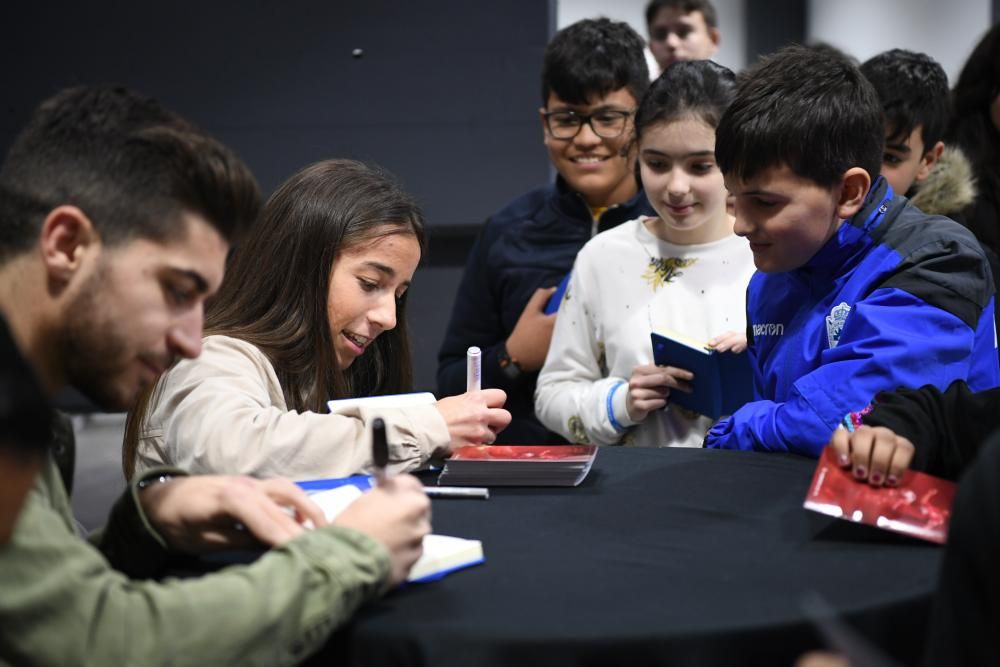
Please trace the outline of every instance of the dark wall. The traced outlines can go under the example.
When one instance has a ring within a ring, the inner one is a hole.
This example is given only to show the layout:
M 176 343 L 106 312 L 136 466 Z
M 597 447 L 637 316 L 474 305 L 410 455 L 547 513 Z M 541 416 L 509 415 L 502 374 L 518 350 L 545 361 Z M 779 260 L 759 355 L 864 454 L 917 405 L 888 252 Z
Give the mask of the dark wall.
M 349 157 L 374 161 L 390 169 L 422 204 L 432 228 L 429 259 L 435 270 L 420 269 L 414 282 L 410 316 L 415 345 L 417 385 L 433 388 L 434 360 L 466 251 L 481 220 L 518 194 L 548 180 L 549 172 L 536 110 L 541 105 L 539 76 L 542 54 L 554 21 L 553 3 L 528 0 L 481 3 L 456 0 L 411 3 L 382 0 L 253 3 L 229 1 L 153 3 L 99 2 L 8 3 L 0 12 L 0 60 L 4 83 L 0 107 L 0 150 L 4 151 L 37 102 L 63 87 L 78 83 L 117 82 L 149 93 L 230 145 L 250 164 L 266 194 L 299 167 L 326 157 Z
M 0 13 L 0 52 L 4 75 L 0 146 L 4 150 L 37 101 L 64 86 L 80 82 L 118 81 L 152 94 L 233 146 L 249 162 L 267 192 L 300 166 L 325 157 L 352 157 L 376 161 L 393 171 L 422 202 L 433 226 L 478 223 L 487 213 L 548 176 L 536 111 L 540 104 L 538 71 L 549 28 L 549 3 L 526 0 L 485 3 L 452 0 L 412 3 L 378 0 L 317 2 L 215 2 L 130 3 L 104 2 L 9 3 Z

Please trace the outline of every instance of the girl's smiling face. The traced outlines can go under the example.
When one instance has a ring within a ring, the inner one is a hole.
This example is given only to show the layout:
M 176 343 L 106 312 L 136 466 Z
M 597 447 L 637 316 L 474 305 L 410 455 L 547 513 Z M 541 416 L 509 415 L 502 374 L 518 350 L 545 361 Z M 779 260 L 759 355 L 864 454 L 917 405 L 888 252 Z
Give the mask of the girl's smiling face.
M 327 312 L 338 368 L 344 371 L 382 332 L 396 328 L 397 303 L 409 287 L 421 255 L 419 243 L 414 235 L 406 232 L 391 231 L 385 235 L 342 251 L 338 254 L 331 271 L 327 307 Z
M 727 193 L 722 175 L 714 159 L 715 129 L 697 116 L 686 116 L 679 119 L 654 123 L 642 131 L 639 149 L 640 174 L 646 195 L 659 217 L 656 227 L 656 234 L 668 241 L 680 244 L 706 243 L 724 238 L 732 233 L 732 222 L 726 211 Z

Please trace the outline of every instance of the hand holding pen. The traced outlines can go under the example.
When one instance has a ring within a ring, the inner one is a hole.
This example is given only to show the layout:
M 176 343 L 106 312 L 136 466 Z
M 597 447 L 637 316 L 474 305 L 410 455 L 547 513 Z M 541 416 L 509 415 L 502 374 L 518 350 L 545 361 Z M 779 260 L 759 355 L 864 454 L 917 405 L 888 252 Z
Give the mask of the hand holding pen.
M 385 488 L 387 484 L 388 447 L 385 421 L 381 418 L 375 418 L 372 423 L 372 440 L 374 476 L 377 488 Z M 428 496 L 435 497 L 472 498 L 489 499 L 488 489 L 476 487 L 428 487 L 424 489 Z

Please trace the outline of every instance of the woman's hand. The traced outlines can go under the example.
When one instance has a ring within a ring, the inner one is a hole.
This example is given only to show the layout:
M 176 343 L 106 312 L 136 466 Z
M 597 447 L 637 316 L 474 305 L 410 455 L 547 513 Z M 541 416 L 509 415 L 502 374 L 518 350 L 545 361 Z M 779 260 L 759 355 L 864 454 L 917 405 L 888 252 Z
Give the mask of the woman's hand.
M 503 406 L 506 399 L 506 393 L 499 389 L 484 389 L 441 399 L 435 404 L 446 423 L 451 437 L 450 450 L 467 445 L 491 444 L 495 441 L 497 433 L 507 426 L 511 420 L 511 414 Z

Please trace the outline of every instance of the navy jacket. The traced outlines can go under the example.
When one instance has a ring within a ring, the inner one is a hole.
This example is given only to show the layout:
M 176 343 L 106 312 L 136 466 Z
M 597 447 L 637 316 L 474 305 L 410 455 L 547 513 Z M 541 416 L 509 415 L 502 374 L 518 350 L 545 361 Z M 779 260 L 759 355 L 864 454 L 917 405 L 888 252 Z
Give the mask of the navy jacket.
M 487 220 L 470 254 L 456 297 L 450 322 L 440 351 L 437 376 L 439 397 L 463 393 L 466 389 L 466 351 L 469 346 L 482 348 L 482 386 L 504 389 L 508 395 L 506 407 L 512 414 L 512 423 L 499 435 L 498 442 L 511 444 L 556 443 L 565 441 L 541 425 L 534 416 L 533 398 L 538 372 L 525 372 L 513 383 L 503 375 L 499 367 L 498 354 L 536 288 L 556 286 L 571 269 L 577 253 L 593 235 L 592 211 L 581 196 L 570 189 L 560 177 L 554 184 L 534 190 L 518 198 Z M 603 231 L 643 215 L 655 215 L 641 190 L 634 198 L 623 204 L 611 207 L 601 215 L 596 231 Z
M 755 375 L 755 399 L 712 428 L 706 439 L 706 447 L 793 452 L 817 457 L 846 413 L 864 408 L 879 391 L 930 384 L 942 390 L 956 380 L 965 380 L 973 392 L 1000 386 L 994 320 L 994 287 L 988 263 L 978 242 L 964 227 L 947 218 L 926 215 L 902 197 L 895 197 L 884 179 L 879 178 L 869 193 L 865 204 L 805 266 L 789 272 L 754 275 L 748 289 L 748 342 Z

